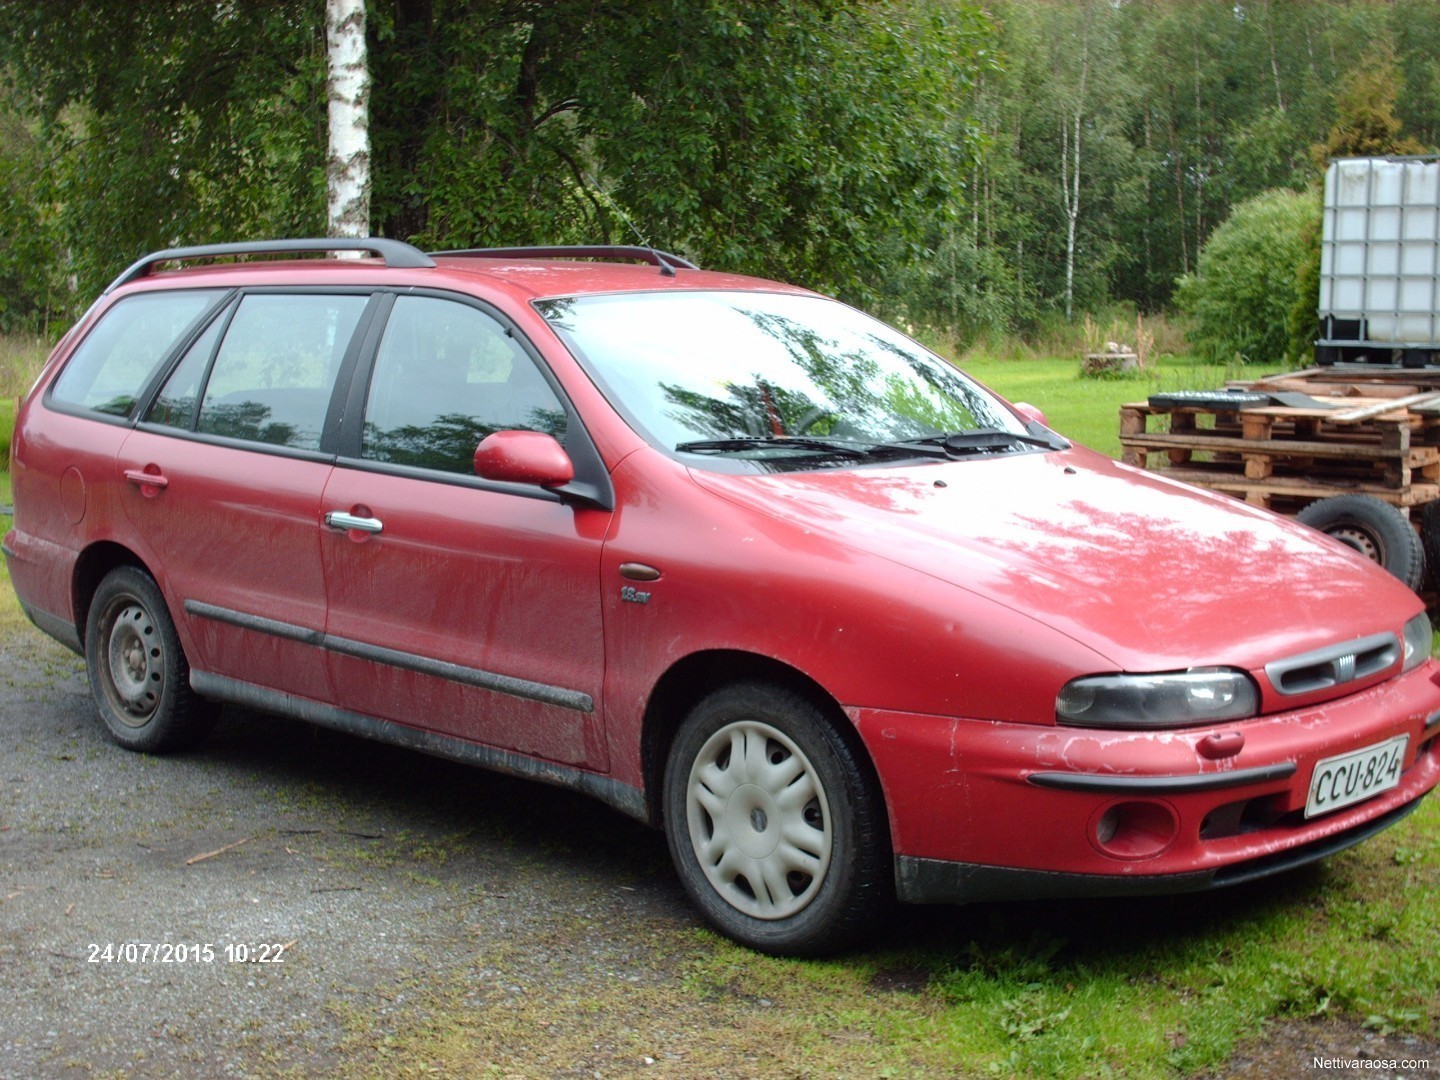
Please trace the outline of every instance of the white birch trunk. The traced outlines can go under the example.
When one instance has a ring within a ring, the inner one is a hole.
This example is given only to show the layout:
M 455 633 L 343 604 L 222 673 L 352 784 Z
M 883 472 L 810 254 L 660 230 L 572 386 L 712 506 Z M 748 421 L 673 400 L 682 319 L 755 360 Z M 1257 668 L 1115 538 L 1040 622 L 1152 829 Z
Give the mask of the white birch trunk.
M 364 0 L 326 0 L 326 35 L 328 58 L 328 118 L 329 140 L 326 172 L 328 201 L 327 232 L 331 237 L 368 237 L 370 221 L 370 147 L 368 129 L 369 78 L 366 49 Z
M 1088 77 L 1088 33 L 1090 13 L 1087 11 L 1081 37 L 1081 64 L 1075 101 L 1073 147 L 1068 136 L 1068 117 L 1062 110 L 1061 123 L 1062 138 L 1061 185 L 1062 197 L 1067 223 L 1065 283 L 1065 315 L 1067 322 L 1073 321 L 1074 282 L 1077 241 L 1077 228 L 1080 211 L 1080 198 L 1082 121 L 1086 105 L 1086 92 Z

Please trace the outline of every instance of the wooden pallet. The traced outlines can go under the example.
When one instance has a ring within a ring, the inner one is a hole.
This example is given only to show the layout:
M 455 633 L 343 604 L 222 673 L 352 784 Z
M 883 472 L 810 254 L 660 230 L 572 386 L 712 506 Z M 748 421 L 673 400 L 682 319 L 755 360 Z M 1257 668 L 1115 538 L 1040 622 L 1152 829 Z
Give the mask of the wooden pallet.
M 1236 409 L 1152 406 L 1147 403 L 1129 403 L 1120 409 L 1120 430 L 1125 462 L 1232 495 L 1271 509 L 1292 511 L 1315 499 L 1350 493 L 1371 494 L 1403 509 L 1440 499 L 1440 385 L 1392 382 L 1379 387 L 1366 381 L 1336 381 L 1330 369 L 1318 369 L 1328 380 L 1323 387 L 1306 372 L 1287 377 L 1281 385 L 1264 381 L 1244 385 L 1252 389 L 1276 390 L 1300 388 L 1318 401 L 1318 407 L 1261 406 Z

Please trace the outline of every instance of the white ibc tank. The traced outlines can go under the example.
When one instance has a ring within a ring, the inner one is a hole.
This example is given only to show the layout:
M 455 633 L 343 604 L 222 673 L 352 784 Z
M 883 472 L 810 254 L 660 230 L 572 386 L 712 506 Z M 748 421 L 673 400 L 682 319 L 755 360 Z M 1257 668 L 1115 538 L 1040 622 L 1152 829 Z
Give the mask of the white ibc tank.
M 1331 161 L 1325 181 L 1319 314 L 1321 320 L 1363 320 L 1361 336 L 1372 342 L 1409 346 L 1440 344 L 1440 160 L 1433 158 L 1356 158 Z

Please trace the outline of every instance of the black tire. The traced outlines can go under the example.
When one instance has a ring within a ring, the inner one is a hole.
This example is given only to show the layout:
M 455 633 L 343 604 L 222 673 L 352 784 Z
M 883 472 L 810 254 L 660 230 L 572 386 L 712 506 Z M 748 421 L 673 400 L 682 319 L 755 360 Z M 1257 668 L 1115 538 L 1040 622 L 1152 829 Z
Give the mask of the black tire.
M 1425 555 L 1420 537 L 1410 524 L 1406 515 L 1397 508 L 1375 497 L 1364 495 L 1343 495 L 1312 502 L 1295 515 L 1298 520 L 1329 535 L 1376 562 L 1413 590 L 1419 589 L 1424 577 Z
M 780 686 L 760 682 L 735 684 L 707 696 L 684 720 L 669 753 L 664 781 L 665 828 L 672 857 L 687 893 L 713 927 L 742 944 L 773 955 L 823 955 L 853 943 L 872 927 L 893 896 L 893 866 L 882 800 L 868 765 L 842 737 L 825 713 L 808 699 Z
M 1420 535 L 1426 564 L 1430 577 L 1430 588 L 1440 590 L 1440 501 L 1433 501 L 1424 505 L 1420 512 Z
M 1195 408 L 1221 411 L 1268 405 L 1272 401 L 1268 394 L 1250 391 L 1238 391 L 1214 390 L 1210 391 L 1175 391 L 1159 393 L 1149 396 L 1148 405 L 1159 408 Z
M 90 686 L 101 717 L 113 741 L 128 749 L 153 753 L 169 752 L 194 747 L 210 733 L 218 707 L 195 694 L 189 683 L 189 666 L 159 588 L 147 572 L 129 565 L 112 570 L 100 583 L 90 605 L 86 626 L 85 651 Z

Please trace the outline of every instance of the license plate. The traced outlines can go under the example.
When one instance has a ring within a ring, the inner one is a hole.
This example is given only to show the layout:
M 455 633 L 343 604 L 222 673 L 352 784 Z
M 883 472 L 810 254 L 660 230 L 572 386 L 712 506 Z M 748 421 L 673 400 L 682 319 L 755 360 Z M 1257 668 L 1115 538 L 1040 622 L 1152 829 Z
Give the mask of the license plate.
M 1409 736 L 1400 736 L 1370 747 L 1318 761 L 1311 780 L 1305 812 L 1306 819 L 1342 808 L 1398 786 Z

